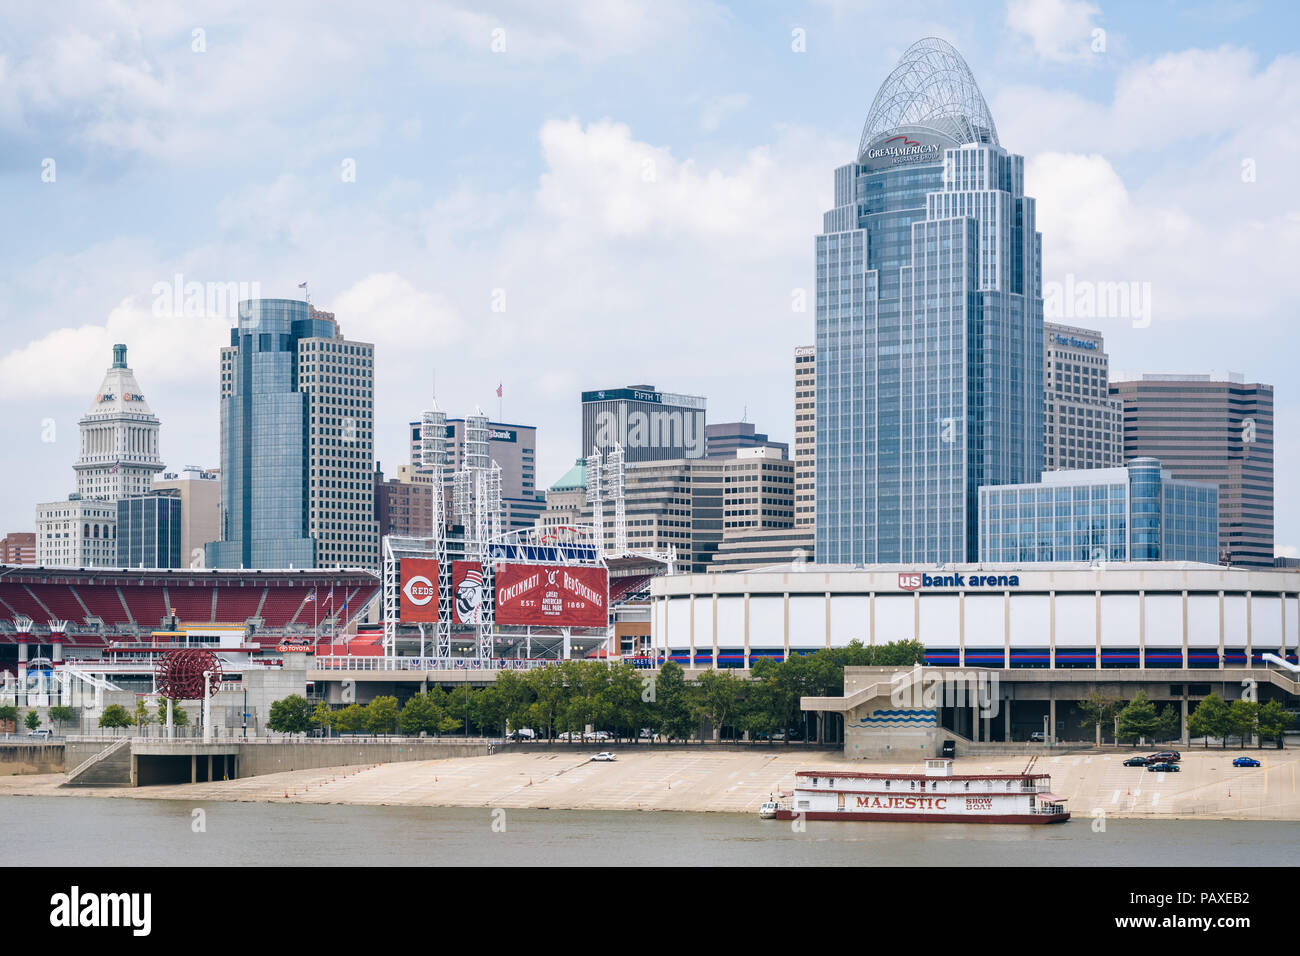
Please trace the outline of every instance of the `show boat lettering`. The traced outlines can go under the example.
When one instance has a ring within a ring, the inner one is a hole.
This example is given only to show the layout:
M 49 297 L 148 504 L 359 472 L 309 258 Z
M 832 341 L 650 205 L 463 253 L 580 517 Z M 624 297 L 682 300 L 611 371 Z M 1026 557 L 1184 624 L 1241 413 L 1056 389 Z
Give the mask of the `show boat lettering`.
M 903 797 L 857 796 L 857 804 L 858 808 L 881 809 L 934 810 L 945 810 L 948 802 L 947 798 L 927 797 Z

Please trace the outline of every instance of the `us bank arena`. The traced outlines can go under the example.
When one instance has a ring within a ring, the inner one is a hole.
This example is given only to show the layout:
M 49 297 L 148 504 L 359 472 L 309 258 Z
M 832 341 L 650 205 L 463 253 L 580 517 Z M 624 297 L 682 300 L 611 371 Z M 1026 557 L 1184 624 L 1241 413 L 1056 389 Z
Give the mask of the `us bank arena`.
M 847 675 L 844 699 L 806 698 L 803 706 L 819 715 L 823 739 L 840 740 L 858 730 L 916 729 L 930 748 L 941 738 L 983 744 L 1054 740 L 1092 741 L 1095 731 L 1077 705 L 1092 693 L 1128 700 L 1141 688 L 1160 710 L 1171 703 L 1182 717 L 1180 738 L 1186 742 L 1188 710 L 1212 691 L 1229 700 L 1254 695 L 1261 701 L 1276 697 L 1292 712 L 1300 705 L 1297 652 L 1300 641 L 1300 571 L 1242 569 L 1190 563 L 1141 562 L 1105 565 L 1065 564 L 904 566 L 879 564 L 868 568 L 791 564 L 749 573 L 666 575 L 651 581 L 651 630 L 656 654 L 694 671 L 713 667 L 747 670 L 760 658 L 780 659 L 858 641 L 871 646 L 917 638 L 925 647 L 925 674 L 966 688 L 933 706 L 899 707 L 868 690 L 883 677 L 871 667 Z M 847 751 L 900 753 L 908 747 L 884 733 L 870 743 L 845 741 Z M 993 688 L 998 697 L 996 707 L 980 706 L 977 697 Z

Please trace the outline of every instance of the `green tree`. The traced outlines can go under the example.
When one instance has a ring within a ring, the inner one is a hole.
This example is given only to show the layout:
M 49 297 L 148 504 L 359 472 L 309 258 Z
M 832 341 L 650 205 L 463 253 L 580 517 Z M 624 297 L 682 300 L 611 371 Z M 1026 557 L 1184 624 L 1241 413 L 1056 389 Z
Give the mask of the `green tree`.
M 689 739 L 693 724 L 691 713 L 689 694 L 681 665 L 672 661 L 667 661 L 662 666 L 649 688 L 651 698 L 646 719 L 647 725 L 656 733 L 671 739 Z
M 61 727 L 71 723 L 77 720 L 77 713 L 75 709 L 69 706 L 60 705 L 49 708 L 49 717 L 55 724 Z
M 1118 714 L 1117 736 L 1121 738 L 1133 738 L 1135 742 L 1140 739 L 1152 737 L 1158 728 L 1159 721 L 1154 706 L 1147 698 L 1144 691 L 1139 690 L 1133 700 L 1120 710 Z
M 641 674 L 630 663 L 622 662 L 607 669 L 606 679 L 602 689 L 600 712 L 618 737 L 624 737 L 635 743 L 638 738 L 641 727 L 645 725 L 645 719 L 649 703 L 643 700 L 643 686 Z
M 1228 719 L 1228 704 L 1216 693 L 1211 693 L 1207 698 L 1202 699 L 1189 717 L 1189 734 L 1194 737 L 1200 736 L 1205 738 L 1205 746 L 1208 750 L 1208 741 L 1211 736 L 1225 738 L 1227 733 Z
M 24 722 L 26 726 L 29 730 L 34 731 L 38 729 L 42 722 L 40 717 L 36 710 L 32 709 L 27 712 Z
M 145 699 L 141 696 L 137 701 L 133 716 L 134 722 L 138 730 L 152 722 Z
M 1100 693 L 1094 691 L 1089 697 L 1079 703 L 1079 708 L 1086 718 L 1095 725 L 1096 739 L 1096 746 L 1100 747 L 1102 742 L 1102 727 L 1112 725 L 1115 718 L 1123 705 L 1121 700 L 1103 697 Z
M 1153 737 L 1157 740 L 1163 741 L 1172 740 L 1178 737 L 1181 723 L 1179 710 L 1169 704 L 1159 712 Z
M 331 727 L 333 718 L 333 712 L 324 701 L 319 701 L 311 714 L 312 725 L 327 730 Z
M 1287 732 L 1294 722 L 1294 715 L 1288 713 L 1279 701 L 1274 698 L 1259 706 L 1257 714 L 1257 725 L 1261 740 L 1266 737 L 1277 741 L 1281 745 Z
M 1256 702 L 1244 699 L 1240 699 L 1230 702 L 1228 710 L 1228 732 L 1241 738 L 1241 746 L 1246 747 L 1246 738 L 1255 732 L 1256 728 L 1258 706 Z
M 13 705 L 2 705 L 0 708 L 0 724 L 4 724 L 13 723 L 16 727 L 18 711 L 18 708 Z
M 417 736 L 422 732 L 429 735 L 437 734 L 440 720 L 447 715 L 434 704 L 428 693 L 423 692 L 415 694 L 402 706 L 399 717 L 399 725 L 402 733 L 411 736 Z
M 341 733 L 355 733 L 365 729 L 366 717 L 365 710 L 355 703 L 333 713 L 332 724 L 335 730 Z
M 696 703 L 696 713 L 701 717 L 708 720 L 713 726 L 713 738 L 715 742 L 720 741 L 723 727 L 736 707 L 740 697 L 742 681 L 729 671 L 707 670 L 702 673 L 697 682 L 701 692 Z
M 384 734 L 393 732 L 396 728 L 399 716 L 399 708 L 396 698 L 392 696 L 381 696 L 376 698 L 365 708 L 364 725 L 366 730 L 373 734 Z
M 266 725 L 268 729 L 281 733 L 295 734 L 306 732 L 312 725 L 312 710 L 309 701 L 302 695 L 292 694 L 287 697 L 272 703 Z
M 113 704 L 105 707 L 98 720 L 98 727 L 113 729 L 130 727 L 132 723 L 131 716 L 122 705 Z

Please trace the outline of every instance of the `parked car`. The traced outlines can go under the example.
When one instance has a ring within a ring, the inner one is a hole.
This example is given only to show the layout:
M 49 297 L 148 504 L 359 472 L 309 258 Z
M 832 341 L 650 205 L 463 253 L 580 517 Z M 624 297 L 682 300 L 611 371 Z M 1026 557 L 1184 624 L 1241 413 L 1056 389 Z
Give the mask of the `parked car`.
M 594 762 L 611 762 L 616 761 L 616 755 L 611 752 L 601 752 L 594 755 L 591 759 Z
M 536 739 L 536 735 L 535 731 L 529 728 L 520 728 L 507 735 L 506 739 L 512 741 L 532 741 Z
M 45 739 L 49 739 L 53 736 L 52 730 L 48 729 L 41 729 L 29 731 L 27 735 L 29 737 L 35 737 Z
M 1130 767 L 1145 767 L 1150 763 L 1149 758 L 1142 756 L 1134 756 L 1124 761 L 1123 766 Z
M 1180 760 L 1180 754 L 1175 751 L 1164 751 L 1150 755 L 1147 759 L 1151 762 L 1176 762 Z
M 1169 762 L 1150 762 L 1147 767 L 1148 772 L 1180 772 L 1180 768 L 1177 763 Z
M 1261 762 L 1257 759 L 1244 756 L 1233 759 L 1233 767 L 1261 767 Z
M 565 742 L 577 741 L 581 740 L 581 734 L 572 733 L 567 731 L 557 735 L 557 740 Z
M 585 741 L 597 741 L 597 742 L 609 740 L 612 736 L 607 731 L 594 731 L 592 732 L 584 733 L 581 738 Z
M 657 736 L 651 728 L 642 728 L 639 733 L 639 738 L 651 740 L 655 739 Z
M 1044 742 L 1045 736 L 1043 731 L 1033 731 L 1030 735 L 1030 742 Z

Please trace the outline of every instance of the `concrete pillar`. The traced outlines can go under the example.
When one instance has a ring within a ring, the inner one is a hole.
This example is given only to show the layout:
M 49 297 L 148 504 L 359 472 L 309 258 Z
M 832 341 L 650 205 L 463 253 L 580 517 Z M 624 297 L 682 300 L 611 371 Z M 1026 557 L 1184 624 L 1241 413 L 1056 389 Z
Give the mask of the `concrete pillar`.
M 214 764 L 213 755 L 209 754 L 208 756 L 207 777 L 208 782 L 212 782 L 214 778 L 213 773 Z
M 27 635 L 19 635 L 17 670 L 17 678 L 18 682 L 16 704 L 21 707 L 26 706 L 27 700 L 26 694 L 27 678 L 28 645 L 26 639 Z
M 980 742 L 980 721 L 978 709 L 978 702 L 972 701 L 970 706 L 972 725 L 972 740 L 975 742 Z
M 1183 746 L 1188 746 L 1190 742 L 1189 738 L 1188 721 L 1188 706 L 1187 685 L 1184 685 L 1183 695 L 1181 702 L 1181 732 L 1180 741 Z
M 1049 699 L 1049 725 L 1048 736 L 1050 744 L 1055 744 L 1056 740 L 1056 702 L 1053 694 Z M 1049 688 L 1049 695 L 1052 693 Z
M 1002 705 L 1004 709 L 1004 741 L 1010 742 L 1012 738 L 1012 719 L 1011 710 L 1012 702 L 1010 698 L 1003 700 Z
M 197 755 L 193 754 L 191 756 L 191 783 L 197 783 Z

